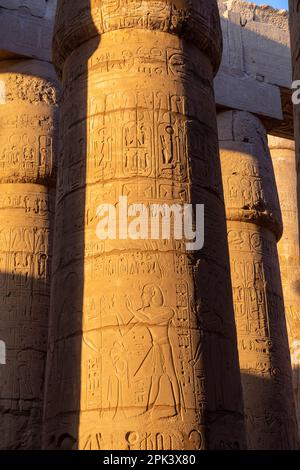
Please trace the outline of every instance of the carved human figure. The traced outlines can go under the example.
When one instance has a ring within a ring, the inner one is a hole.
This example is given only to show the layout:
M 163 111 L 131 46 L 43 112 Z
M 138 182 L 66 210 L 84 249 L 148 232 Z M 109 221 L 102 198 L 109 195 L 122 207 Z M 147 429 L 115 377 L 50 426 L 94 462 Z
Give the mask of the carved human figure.
M 170 324 L 175 315 L 174 309 L 164 306 L 164 298 L 160 287 L 152 284 L 149 284 L 143 287 L 142 296 L 142 307 L 137 310 L 133 310 L 130 300 L 128 299 L 128 308 L 137 320 L 147 326 L 150 332 L 152 341 L 153 367 L 153 371 L 150 389 L 149 398 L 147 409 L 152 410 L 158 398 L 162 376 L 166 374 L 172 386 L 175 409 L 175 414 L 178 414 L 180 410 L 180 393 L 177 375 L 175 368 L 172 348 L 169 336 L 169 330 Z

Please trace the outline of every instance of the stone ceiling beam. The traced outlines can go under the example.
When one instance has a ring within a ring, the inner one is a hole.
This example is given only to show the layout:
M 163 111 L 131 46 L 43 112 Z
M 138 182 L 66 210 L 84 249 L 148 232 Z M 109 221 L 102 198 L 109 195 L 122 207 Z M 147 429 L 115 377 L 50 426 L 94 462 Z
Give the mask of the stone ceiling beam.
M 275 135 L 293 139 L 293 117 L 291 99 L 291 90 L 292 76 L 288 19 L 288 13 L 283 10 L 276 10 L 266 5 L 258 6 L 253 3 L 236 0 L 224 1 L 218 0 L 223 36 L 223 54 L 221 66 L 215 81 L 215 90 L 217 106 L 251 112 L 257 115 L 263 121 L 269 132 Z
M 54 19 L 56 8 L 57 0 L 41 0 L 38 2 L 35 0 L 0 0 L 0 29 L 1 33 L 0 50 L 0 59 L 13 57 L 17 55 L 51 62 L 51 44 L 52 40 Z

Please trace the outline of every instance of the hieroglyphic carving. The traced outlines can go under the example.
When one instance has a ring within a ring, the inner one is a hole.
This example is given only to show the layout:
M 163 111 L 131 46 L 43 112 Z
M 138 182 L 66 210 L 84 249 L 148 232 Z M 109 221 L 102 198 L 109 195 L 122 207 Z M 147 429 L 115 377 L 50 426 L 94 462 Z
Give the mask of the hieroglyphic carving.
M 141 1 L 132 2 L 104 1 L 75 1 L 71 10 L 69 1 L 61 1 L 57 18 L 54 53 L 57 68 L 63 67 L 62 137 L 63 149 L 58 171 L 58 188 L 55 243 L 57 248 L 53 265 L 53 298 L 49 348 L 44 443 L 47 448 L 112 449 L 195 449 L 244 447 L 242 408 L 228 262 L 226 251 L 225 215 L 223 202 L 212 84 L 213 68 L 219 60 L 220 33 L 216 3 L 203 1 Z M 204 203 L 207 208 L 207 243 L 203 254 L 188 255 L 183 242 L 172 240 L 99 240 L 96 235 L 98 205 L 104 203 L 118 204 L 119 196 L 125 196 L 131 202 L 156 203 L 169 202 Z
M 218 119 L 222 173 L 226 207 L 231 270 L 240 363 L 245 406 L 247 438 L 249 449 L 288 449 L 297 447 L 296 419 L 292 389 L 292 379 L 279 266 L 276 242 L 282 234 L 282 222 L 272 162 L 267 144 L 266 132 L 259 119 L 248 113 L 237 111 L 229 111 L 219 114 Z
M 297 177 L 296 166 L 295 143 L 290 140 L 269 136 L 269 145 L 276 179 L 283 220 L 283 235 L 278 244 L 280 267 L 284 298 L 284 303 L 291 354 L 293 374 L 293 382 L 298 424 L 299 428 L 300 418 L 300 359 L 299 355 L 300 333 L 300 249 L 297 197 Z
M 118 0 L 92 0 L 72 8 L 71 4 L 67 2 L 61 2 L 60 9 L 61 20 L 56 23 L 54 55 L 56 64 L 60 69 L 65 58 L 85 41 L 104 33 L 122 29 L 137 29 L 164 32 L 179 36 L 183 34 L 186 38 L 190 39 L 209 56 L 215 70 L 220 63 L 221 39 L 219 25 L 219 14 L 214 1 L 210 4 L 196 0 L 140 0 L 136 1 Z M 72 42 L 69 35 L 67 31 L 72 31 Z M 84 17 L 85 21 L 80 20 Z
M 290 31 L 291 45 L 291 49 L 293 72 L 293 80 L 297 81 L 300 80 L 300 58 L 299 54 L 300 48 L 300 5 L 299 0 L 289 0 L 289 21 Z M 300 203 L 300 130 L 300 105 L 298 104 L 294 106 L 294 129 L 296 157 L 297 185 L 298 213 L 299 231 L 300 229 L 300 217 L 299 213 Z
M 50 282 L 51 234 L 54 209 L 54 191 L 55 117 L 57 105 L 54 76 L 51 65 L 43 66 L 46 75 L 38 77 L 41 65 L 36 61 L 19 60 L 0 63 L 1 78 L 4 82 L 6 91 L 5 102 L 0 107 L 0 280 L 0 336 L 7 346 L 6 365 L 0 368 L 0 425 L 2 437 L 0 444 L 1 449 L 39 449 L 41 444 L 42 406 L 50 297 Z

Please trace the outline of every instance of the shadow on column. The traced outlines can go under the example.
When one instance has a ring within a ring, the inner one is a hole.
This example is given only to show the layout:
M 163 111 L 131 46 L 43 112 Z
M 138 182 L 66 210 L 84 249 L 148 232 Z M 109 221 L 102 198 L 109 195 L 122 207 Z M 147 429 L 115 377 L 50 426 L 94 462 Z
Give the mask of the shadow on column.
M 0 164 L 1 168 L 0 201 L 0 340 L 5 343 L 6 365 L 0 359 L 0 449 L 9 450 L 41 449 L 41 434 L 50 296 L 50 266 L 52 254 L 52 243 L 56 173 L 56 148 L 57 112 L 59 97 L 57 82 L 53 68 L 49 63 L 8 54 L 5 61 L 0 60 L 1 68 L 0 75 L 7 91 L 1 104 L 0 129 Z
M 43 449 L 78 449 L 81 388 L 81 354 L 82 338 L 85 238 L 84 234 L 86 217 L 85 208 L 86 156 L 88 151 L 86 118 L 88 111 L 88 59 L 98 47 L 99 42 L 90 11 L 90 0 L 81 0 L 80 9 L 84 11 L 85 23 L 80 23 L 76 17 L 77 8 L 68 0 L 59 0 L 53 46 L 54 54 L 54 63 L 61 78 L 63 90 L 60 125 L 60 147 L 56 209 L 56 225 L 54 239 L 54 254 L 52 282 L 49 337 L 46 378 L 46 393 L 44 413 Z
M 60 0 L 54 47 L 56 65 L 59 69 L 61 57 L 68 56 L 64 66 L 63 79 L 63 97 L 61 127 L 62 149 L 59 165 L 54 253 L 52 295 L 45 409 L 44 448 L 61 449 L 77 449 L 79 444 L 80 397 L 82 369 L 81 356 L 83 321 L 83 311 L 88 312 L 89 304 L 83 306 L 84 290 L 84 256 L 94 248 L 85 246 L 84 234 L 86 215 L 85 201 L 86 157 L 88 150 L 86 119 L 89 99 L 87 87 L 88 59 L 99 46 L 99 38 L 92 24 L 89 0 L 82 1 L 79 8 L 85 11 L 83 24 L 75 18 L 70 0 Z M 193 71 L 193 79 L 186 73 L 187 84 L 182 80 L 184 95 L 181 102 L 187 103 L 187 110 L 181 111 L 178 96 L 168 111 L 177 124 L 183 125 L 180 120 L 185 122 L 188 144 L 188 155 L 193 162 L 190 177 L 191 203 L 206 204 L 206 247 L 200 255 L 191 256 L 191 268 L 195 291 L 194 307 L 198 317 L 203 343 L 195 352 L 195 369 L 198 361 L 203 358 L 205 383 L 203 392 L 208 400 L 205 421 L 208 449 L 220 448 L 222 442 L 226 442 L 225 448 L 244 447 L 243 414 L 231 292 L 229 264 L 220 165 L 218 154 L 215 106 L 212 83 L 212 69 L 208 57 L 189 43 L 187 53 L 190 57 L 195 50 L 195 57 L 199 57 L 199 75 Z M 201 396 L 197 405 L 206 407 L 205 399 Z M 64 25 L 63 18 L 69 21 Z M 202 370 L 194 370 L 200 374 Z
M 274 379 L 264 378 L 253 373 L 247 373 L 242 371 L 242 381 L 247 390 L 247 400 L 251 405 L 252 413 L 248 413 L 245 408 L 245 419 L 248 429 L 256 429 L 260 432 L 249 432 L 247 435 L 248 446 L 249 450 L 298 450 L 298 445 L 294 437 L 290 431 L 289 423 L 291 422 L 291 417 L 287 412 L 282 410 L 282 396 L 284 393 L 284 387 L 279 396 L 274 392 Z M 300 382 L 300 368 L 298 367 L 293 369 L 293 376 L 295 384 Z M 271 403 L 268 407 L 264 407 L 265 405 L 263 398 L 263 393 L 272 396 Z M 296 407 L 300 407 L 300 397 L 298 392 Z
M 17 253 L 18 263 L 12 271 L 0 273 L 0 340 L 1 344 L 0 367 L 0 414 L 1 450 L 40 450 L 41 438 L 44 380 L 46 357 L 48 306 L 49 297 L 46 292 L 48 288 L 47 280 L 30 276 L 31 266 L 28 262 L 32 255 Z M 45 266 L 46 255 L 37 253 L 34 257 L 34 263 L 40 262 Z M 5 252 L 0 252 L 0 261 L 3 256 Z
M 186 52 L 186 57 L 192 57 L 194 65 L 188 84 L 184 88 L 186 102 L 188 155 L 190 164 L 189 170 L 190 202 L 194 205 L 203 203 L 205 212 L 204 243 L 203 249 L 189 254 L 189 262 L 192 267 L 195 299 L 191 299 L 197 315 L 198 327 L 201 333 L 200 340 L 200 350 L 196 353 L 201 357 L 203 370 L 205 403 L 201 403 L 204 409 L 204 424 L 207 449 L 211 450 L 224 449 L 245 449 L 243 406 L 235 324 L 234 317 L 229 257 L 223 189 L 218 143 L 218 136 L 215 109 L 215 99 L 213 87 L 213 70 L 217 69 L 216 58 L 212 56 L 213 67 L 208 65 L 208 58 L 212 53 L 208 50 L 194 52 L 192 43 L 188 42 L 183 47 Z M 206 64 L 206 75 L 202 74 Z

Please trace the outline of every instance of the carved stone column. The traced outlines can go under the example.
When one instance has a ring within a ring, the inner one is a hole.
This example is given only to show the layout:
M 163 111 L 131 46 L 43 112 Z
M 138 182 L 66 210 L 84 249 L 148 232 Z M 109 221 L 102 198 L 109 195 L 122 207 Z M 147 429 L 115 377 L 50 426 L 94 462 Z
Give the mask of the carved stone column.
M 54 56 L 56 65 L 63 78 L 62 132 L 63 146 L 59 175 L 54 266 L 44 442 L 46 448 L 110 449 L 176 449 L 241 448 L 244 444 L 242 406 L 227 248 L 225 218 L 217 140 L 213 79 L 221 54 L 221 36 L 216 2 L 209 0 L 92 2 L 67 0 L 60 2 L 56 26 Z M 183 242 L 174 240 L 141 240 L 121 239 L 101 241 L 96 237 L 98 205 L 110 202 L 120 211 L 119 196 L 127 196 L 129 203 L 144 203 L 204 203 L 206 211 L 205 248 L 193 254 L 187 253 Z
M 268 139 L 276 180 L 283 220 L 283 235 L 278 244 L 280 267 L 284 298 L 285 311 L 286 317 L 291 355 L 293 375 L 293 383 L 296 406 L 298 426 L 300 425 L 300 266 L 299 245 L 300 241 L 299 236 L 297 197 L 297 179 L 295 153 L 295 145 L 293 141 L 285 139 L 269 136 Z
M 230 111 L 219 114 L 218 118 L 220 153 L 227 219 L 230 258 L 239 354 L 245 408 L 248 449 L 294 449 L 297 445 L 297 436 L 290 361 L 279 266 L 276 242 L 280 239 L 282 232 L 282 222 L 274 174 L 267 142 L 266 131 L 259 119 L 249 113 L 237 111 Z
M 299 0 L 289 0 L 289 23 L 290 27 L 291 47 L 292 60 L 293 72 L 293 80 L 298 81 L 300 80 L 300 54 L 299 56 L 300 48 L 300 9 Z M 297 184 L 298 213 L 299 215 L 300 205 L 300 104 L 294 106 L 294 124 L 295 134 L 296 156 Z M 300 223 L 300 218 L 298 215 L 298 222 Z M 298 97 L 299 99 L 299 93 L 297 93 Z M 299 85 L 297 88 L 299 89 Z M 300 224 L 299 228 L 300 231 Z
M 50 296 L 50 273 L 49 269 L 51 245 L 50 234 L 52 229 L 55 188 L 55 176 L 53 157 L 55 153 L 55 123 L 57 108 L 56 76 L 53 66 L 36 60 L 19 60 L 0 61 L 0 340 L 5 342 L 6 364 L 0 366 L 0 449 L 38 449 L 41 445 L 42 410 Z

